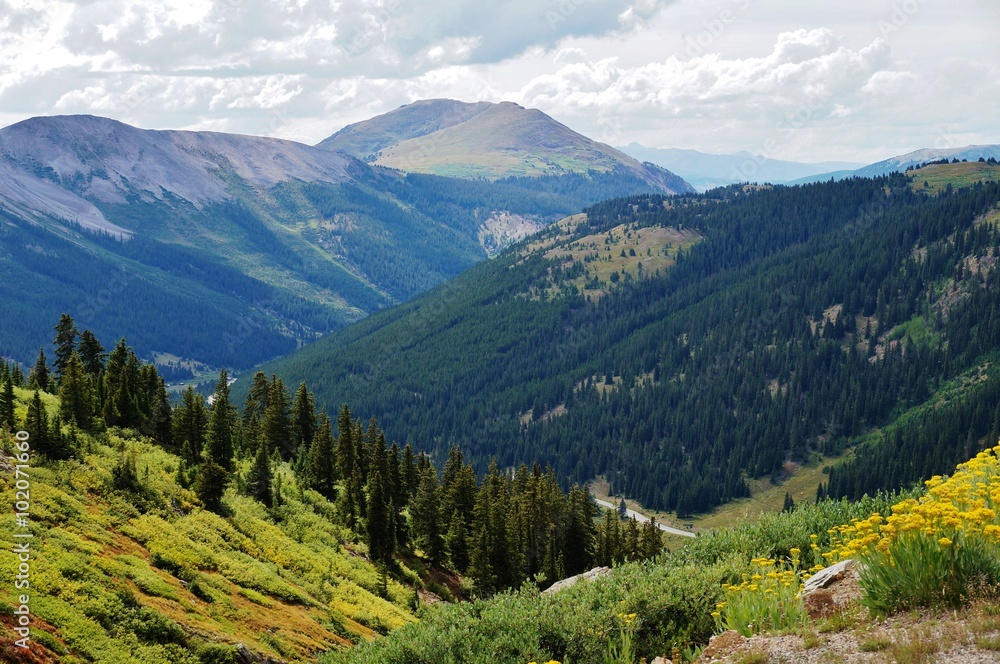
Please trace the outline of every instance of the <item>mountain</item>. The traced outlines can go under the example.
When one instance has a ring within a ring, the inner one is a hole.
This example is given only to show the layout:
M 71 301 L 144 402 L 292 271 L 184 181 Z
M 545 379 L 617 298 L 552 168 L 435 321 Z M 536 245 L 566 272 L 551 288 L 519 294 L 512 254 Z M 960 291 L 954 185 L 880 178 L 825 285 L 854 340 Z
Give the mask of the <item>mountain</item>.
M 51 322 L 65 311 L 103 338 L 124 333 L 144 358 L 160 358 L 182 377 L 210 365 L 241 369 L 274 357 L 381 308 L 407 300 L 551 222 L 606 197 L 657 189 L 635 175 L 624 173 L 573 174 L 487 182 L 405 173 L 367 164 L 346 154 L 284 140 L 210 132 L 150 131 L 92 115 L 32 118 L 0 130 L 0 301 L 8 315 L 0 340 L 0 355 L 29 363 L 37 354 L 36 339 L 47 338 Z
M 467 103 L 445 99 L 420 100 L 372 119 L 347 126 L 317 145 L 321 148 L 344 152 L 365 161 L 408 171 L 457 177 L 494 179 L 507 177 L 616 172 L 638 178 L 659 192 L 674 193 L 692 191 L 689 185 L 676 175 L 649 163 L 641 163 L 620 151 L 575 132 L 537 109 L 528 109 L 511 102 L 492 103 L 488 102 Z
M 908 169 L 942 159 L 975 162 L 979 160 L 1000 159 L 1000 145 L 972 145 L 958 148 L 925 148 L 877 162 L 851 170 L 830 169 L 836 171 L 823 173 L 797 179 L 791 184 L 799 184 L 851 177 L 875 177 L 895 172 L 904 172 Z
M 501 468 L 534 462 L 551 464 L 563 481 L 582 481 L 604 474 L 614 488 L 650 507 L 690 514 L 748 493 L 745 477 L 782 478 L 787 463 L 806 463 L 854 449 L 857 461 L 838 462 L 820 491 L 852 496 L 944 471 L 984 437 L 1000 435 L 1000 418 L 993 417 L 1000 376 L 990 355 L 1000 343 L 1000 273 L 992 269 L 1000 250 L 996 224 L 1000 187 L 996 182 L 931 195 L 900 174 L 799 187 L 736 187 L 681 199 L 641 196 L 602 203 L 533 237 L 409 303 L 378 314 L 262 368 L 295 383 L 304 379 L 329 408 L 349 401 L 359 414 L 394 422 L 386 433 L 429 451 L 440 461 L 455 443 L 481 468 L 494 457 Z M 908 440 L 919 440 L 903 455 L 885 452 Z M 882 428 L 889 441 L 864 437 Z M 966 440 L 960 450 L 941 441 Z M 905 414 L 897 432 L 887 427 Z
M 731 154 L 711 154 L 688 149 L 669 148 L 665 149 L 646 147 L 634 142 L 620 149 L 625 153 L 637 159 L 654 163 L 678 174 L 700 191 L 741 182 L 785 183 L 811 175 L 824 174 L 838 170 L 852 170 L 864 165 L 859 163 L 832 161 L 806 163 L 777 160 L 746 152 Z

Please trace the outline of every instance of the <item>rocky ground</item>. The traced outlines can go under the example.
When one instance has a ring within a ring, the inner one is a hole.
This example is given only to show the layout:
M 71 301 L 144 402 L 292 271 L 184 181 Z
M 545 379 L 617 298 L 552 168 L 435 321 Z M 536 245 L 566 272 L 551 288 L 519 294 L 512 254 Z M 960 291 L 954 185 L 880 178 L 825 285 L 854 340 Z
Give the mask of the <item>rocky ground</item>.
M 697 661 L 703 664 L 714 662 L 729 664 L 836 664 L 885 663 L 916 664 L 926 662 L 945 662 L 959 664 L 1000 663 L 1000 602 L 979 602 L 960 612 L 915 611 L 879 619 L 873 618 L 861 604 L 856 571 L 848 567 L 808 592 L 804 598 L 813 620 L 810 626 L 785 633 L 760 635 L 747 639 L 732 631 L 715 636 Z

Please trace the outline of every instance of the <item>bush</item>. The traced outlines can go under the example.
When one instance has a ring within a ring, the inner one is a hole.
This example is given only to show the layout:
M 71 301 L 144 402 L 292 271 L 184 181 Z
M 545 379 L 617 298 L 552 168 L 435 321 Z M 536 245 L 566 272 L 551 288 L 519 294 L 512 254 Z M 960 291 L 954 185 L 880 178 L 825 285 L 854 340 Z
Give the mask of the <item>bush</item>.
M 965 604 L 977 593 L 992 594 L 1000 587 L 1000 462 L 998 445 L 957 466 L 954 476 L 948 479 L 936 476 L 927 481 L 928 493 L 920 498 L 906 498 L 891 506 L 889 517 L 876 512 L 865 519 L 856 519 L 831 529 L 833 549 L 823 555 L 829 559 L 857 557 L 861 562 L 860 581 L 864 594 L 863 603 L 879 615 L 916 607 L 933 606 L 956 608 Z

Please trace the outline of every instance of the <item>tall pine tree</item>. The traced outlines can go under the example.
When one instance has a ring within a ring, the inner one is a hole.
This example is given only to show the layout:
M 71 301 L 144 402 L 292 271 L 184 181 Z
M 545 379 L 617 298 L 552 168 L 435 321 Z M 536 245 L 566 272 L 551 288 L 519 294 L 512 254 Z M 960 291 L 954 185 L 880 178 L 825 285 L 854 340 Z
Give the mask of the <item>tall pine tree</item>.
M 229 401 L 229 384 L 227 370 L 222 368 L 216 385 L 207 434 L 205 452 L 208 459 L 220 465 L 228 472 L 232 472 L 234 452 L 233 438 L 236 414 Z
M 64 313 L 55 327 L 56 334 L 54 342 L 55 348 L 53 366 L 56 376 L 61 381 L 66 370 L 66 366 L 75 351 L 78 332 L 72 317 L 68 314 Z
M 41 347 L 36 362 L 29 373 L 28 384 L 28 389 L 47 391 L 49 388 L 49 370 L 44 351 Z

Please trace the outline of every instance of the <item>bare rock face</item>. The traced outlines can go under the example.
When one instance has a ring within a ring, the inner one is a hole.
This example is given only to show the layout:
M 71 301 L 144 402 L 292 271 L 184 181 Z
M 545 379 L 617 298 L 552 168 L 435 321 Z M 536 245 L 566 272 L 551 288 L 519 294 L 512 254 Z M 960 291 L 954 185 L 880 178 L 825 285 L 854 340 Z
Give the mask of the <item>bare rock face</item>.
M 806 581 L 801 596 L 807 611 L 813 619 L 829 617 L 845 608 L 851 603 L 855 602 L 861 595 L 856 560 L 847 559 L 817 573 Z
M 597 567 L 587 572 L 564 579 L 554 584 L 544 591 L 543 594 L 548 595 L 552 595 L 572 586 L 581 581 L 587 581 L 610 574 L 611 570 L 607 567 Z

